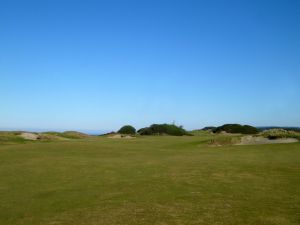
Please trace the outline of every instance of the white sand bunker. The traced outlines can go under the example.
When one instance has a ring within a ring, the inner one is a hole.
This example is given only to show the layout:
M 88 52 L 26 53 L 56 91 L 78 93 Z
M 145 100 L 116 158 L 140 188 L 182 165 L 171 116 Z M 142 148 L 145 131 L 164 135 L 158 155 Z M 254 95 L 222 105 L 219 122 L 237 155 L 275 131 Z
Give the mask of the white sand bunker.
M 241 138 L 241 142 L 236 145 L 250 145 L 267 144 L 284 143 L 293 143 L 298 142 L 298 139 L 294 138 L 284 138 L 274 139 L 270 139 L 263 137 L 261 137 L 245 136 Z
M 37 140 L 39 136 L 40 135 L 32 133 L 24 132 L 19 135 L 26 140 Z

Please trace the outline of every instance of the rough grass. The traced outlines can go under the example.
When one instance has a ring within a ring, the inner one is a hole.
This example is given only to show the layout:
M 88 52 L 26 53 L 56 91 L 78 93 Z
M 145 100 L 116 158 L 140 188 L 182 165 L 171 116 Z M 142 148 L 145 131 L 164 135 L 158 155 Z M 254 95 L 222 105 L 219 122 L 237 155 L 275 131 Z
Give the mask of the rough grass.
M 234 136 L 220 135 L 216 135 L 207 142 L 210 146 L 219 146 L 232 145 L 240 143 L 241 138 L 242 137 L 238 135 Z
M 60 137 L 61 138 L 74 139 L 78 139 L 87 138 L 89 135 L 79 132 L 73 131 L 67 131 L 63 132 L 45 132 L 43 133 L 44 135 Z
M 300 143 L 251 146 L 225 146 L 211 149 L 206 143 L 213 137 L 169 137 L 141 137 L 134 139 L 109 139 L 104 137 L 55 142 L 39 142 L 0 146 L 0 224 L 7 225 L 13 224 L 48 225 L 100 224 L 139 225 L 159 224 L 218 225 L 295 225 L 300 223 Z
M 0 145 L 3 144 L 11 144 L 20 143 L 24 143 L 26 142 L 25 139 L 19 136 L 22 133 L 18 131 L 0 131 Z
M 300 132 L 284 130 L 285 129 L 269 129 L 271 130 L 266 130 L 262 132 L 261 133 L 262 136 L 271 139 L 288 138 L 295 138 L 299 140 L 300 140 Z
M 191 134 L 195 136 L 213 136 L 213 133 L 211 131 L 203 130 L 192 130 L 194 131 L 190 131 L 190 135 Z

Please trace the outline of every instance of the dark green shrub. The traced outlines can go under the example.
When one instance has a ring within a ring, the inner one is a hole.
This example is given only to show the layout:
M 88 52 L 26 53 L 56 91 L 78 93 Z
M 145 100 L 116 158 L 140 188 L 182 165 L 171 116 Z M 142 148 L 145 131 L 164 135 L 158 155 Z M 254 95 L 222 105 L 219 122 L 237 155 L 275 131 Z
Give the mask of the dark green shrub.
M 245 125 L 243 126 L 243 130 L 242 134 L 256 134 L 260 131 L 255 127 L 247 125 Z
M 218 127 L 214 130 L 215 133 L 219 133 L 223 131 L 227 132 L 228 133 L 233 133 L 250 134 L 256 134 L 260 131 L 257 128 L 247 125 L 233 124 L 225 124 L 225 125 Z
M 176 136 L 191 135 L 181 126 L 177 126 L 173 124 L 154 124 L 149 127 L 143 128 L 138 131 L 139 134 L 144 135 L 171 135 Z
M 123 134 L 129 134 L 133 135 L 136 134 L 136 130 L 133 126 L 129 125 L 125 125 L 127 126 L 123 126 L 118 132 L 118 133 Z
M 153 132 L 150 127 L 145 127 L 147 128 L 143 128 L 139 130 L 138 129 L 138 133 L 141 135 L 153 135 Z
M 212 131 L 216 129 L 216 127 L 212 126 L 207 126 L 209 127 L 205 127 L 200 130 L 207 131 Z

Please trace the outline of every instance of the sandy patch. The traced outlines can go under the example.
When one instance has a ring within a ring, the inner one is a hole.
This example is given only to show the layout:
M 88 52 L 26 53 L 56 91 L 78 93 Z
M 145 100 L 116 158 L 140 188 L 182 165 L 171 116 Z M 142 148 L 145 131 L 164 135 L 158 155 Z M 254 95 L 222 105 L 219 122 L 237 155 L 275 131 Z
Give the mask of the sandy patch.
M 39 136 L 39 135 L 33 133 L 23 132 L 20 136 L 26 140 L 37 140 Z
M 137 137 L 128 136 L 126 136 L 122 138 L 128 139 L 132 139 Z
M 129 139 L 136 138 L 128 135 L 115 134 L 115 135 L 110 136 L 107 138 L 114 139 Z
M 123 136 L 119 134 L 115 134 L 115 135 L 110 136 L 107 138 L 114 139 L 121 139 L 122 137 Z

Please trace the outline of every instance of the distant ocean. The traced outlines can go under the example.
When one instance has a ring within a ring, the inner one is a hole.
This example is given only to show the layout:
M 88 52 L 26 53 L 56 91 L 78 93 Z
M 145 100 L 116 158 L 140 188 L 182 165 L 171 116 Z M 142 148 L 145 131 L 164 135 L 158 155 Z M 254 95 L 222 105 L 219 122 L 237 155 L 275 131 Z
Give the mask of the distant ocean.
M 113 131 L 109 130 L 105 130 L 107 131 L 101 130 L 77 130 L 80 132 L 91 135 L 100 135 L 105 134 Z

